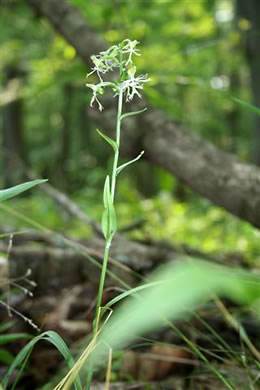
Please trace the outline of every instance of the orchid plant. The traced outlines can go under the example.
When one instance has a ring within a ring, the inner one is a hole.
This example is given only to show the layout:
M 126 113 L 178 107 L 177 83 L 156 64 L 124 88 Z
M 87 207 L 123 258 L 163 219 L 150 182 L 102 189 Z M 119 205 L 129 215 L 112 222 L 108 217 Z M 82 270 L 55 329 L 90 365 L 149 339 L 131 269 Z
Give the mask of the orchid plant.
M 143 88 L 144 84 L 150 80 L 146 74 L 136 76 L 136 68 L 133 57 L 141 55 L 139 49 L 137 49 L 138 41 L 126 39 L 117 45 L 114 45 L 107 50 L 91 57 L 94 65 L 87 77 L 96 74 L 98 77 L 98 84 L 91 84 L 87 83 L 86 86 L 92 89 L 93 95 L 90 104 L 92 108 L 95 102 L 101 112 L 104 108 L 98 97 L 104 94 L 105 88 L 110 87 L 118 99 L 116 127 L 116 134 L 115 139 L 108 137 L 99 130 L 97 130 L 98 134 L 106 140 L 111 146 L 114 152 L 114 157 L 111 175 L 106 176 L 103 195 L 104 209 L 102 219 L 102 229 L 106 242 L 99 287 L 93 326 L 93 338 L 97 335 L 99 328 L 99 321 L 101 309 L 101 305 L 108 260 L 109 252 L 113 237 L 117 230 L 117 226 L 116 215 L 114 207 L 114 202 L 117 176 L 124 168 L 136 161 L 144 154 L 143 150 L 136 158 L 121 165 L 117 165 L 119 161 L 120 141 L 121 123 L 124 118 L 141 113 L 147 109 L 136 111 L 123 113 L 123 101 L 129 102 L 136 96 L 141 98 L 140 92 Z M 117 73 L 120 79 L 112 81 L 103 80 L 103 76 L 109 72 Z M 91 381 L 89 377 L 88 383 Z
M 87 83 L 86 86 L 92 89 L 93 95 L 90 104 L 92 108 L 94 103 L 97 103 L 99 111 L 103 111 L 103 107 L 98 97 L 99 95 L 103 95 L 106 87 L 112 88 L 115 97 L 118 97 L 118 103 L 116 129 L 116 135 L 115 139 L 110 138 L 97 129 L 99 135 L 105 139 L 112 147 L 114 152 L 114 160 L 111 175 L 107 175 L 105 182 L 103 198 L 104 204 L 104 210 L 102 220 L 102 230 L 106 241 L 103 264 L 101 274 L 94 324 L 94 331 L 97 332 L 98 328 L 98 314 L 100 310 L 102 298 L 110 246 L 114 235 L 117 229 L 116 215 L 114 208 L 114 201 L 117 175 L 127 166 L 136 161 L 143 155 L 143 151 L 134 159 L 118 167 L 120 144 L 121 121 L 128 116 L 138 114 L 146 110 L 123 113 L 123 104 L 124 96 L 126 102 L 131 101 L 136 94 L 141 99 L 140 91 L 143 89 L 143 85 L 150 80 L 146 74 L 136 76 L 136 68 L 133 57 L 141 55 L 139 49 L 137 49 L 138 41 L 126 39 L 117 45 L 114 45 L 107 50 L 101 52 L 97 55 L 90 56 L 94 65 L 87 77 L 96 74 L 99 81 L 96 85 Z M 118 71 L 119 75 L 119 80 L 113 81 L 104 81 L 102 76 L 112 71 Z

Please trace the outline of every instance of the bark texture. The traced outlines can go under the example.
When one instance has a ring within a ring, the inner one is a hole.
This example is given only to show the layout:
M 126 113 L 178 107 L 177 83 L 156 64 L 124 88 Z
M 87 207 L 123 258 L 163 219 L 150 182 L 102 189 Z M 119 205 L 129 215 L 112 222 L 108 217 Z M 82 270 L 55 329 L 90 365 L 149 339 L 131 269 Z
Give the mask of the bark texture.
M 236 216 L 249 222 L 259 228 L 260 224 L 260 169 L 253 165 L 245 164 L 234 156 L 219 149 L 188 130 L 183 129 L 178 123 L 168 119 L 163 112 L 156 110 L 150 110 L 140 118 L 129 118 L 124 125 L 135 130 L 127 140 L 125 154 L 138 153 L 143 146 L 146 152 L 146 158 L 153 162 L 158 164 L 178 177 L 195 191 Z M 73 45 L 84 62 L 90 67 L 90 56 L 106 48 L 105 43 L 88 27 L 78 11 L 65 0 L 29 0 L 30 4 L 42 15 Z M 102 122 L 110 130 L 109 110 L 107 114 L 107 120 Z M 125 135 L 131 132 L 126 130 Z
M 146 156 L 152 161 L 160 165 L 177 176 L 198 193 L 207 198 L 217 205 L 223 207 L 231 213 L 242 219 L 246 220 L 256 226 L 260 228 L 260 170 L 255 166 L 243 163 L 233 155 L 225 152 L 217 148 L 212 144 L 204 140 L 192 132 L 182 128 L 181 126 L 166 118 L 165 114 L 157 110 L 153 110 L 144 116 L 144 148 L 146 152 Z
M 237 15 L 239 19 L 247 19 L 250 23 L 250 28 L 246 34 L 245 47 L 246 55 L 249 67 L 251 79 L 252 91 L 253 102 L 255 106 L 260 107 L 260 4 L 259 0 L 251 0 L 249 1 L 237 0 Z M 253 133 L 253 159 L 256 164 L 260 166 L 260 116 L 255 115 L 255 125 Z

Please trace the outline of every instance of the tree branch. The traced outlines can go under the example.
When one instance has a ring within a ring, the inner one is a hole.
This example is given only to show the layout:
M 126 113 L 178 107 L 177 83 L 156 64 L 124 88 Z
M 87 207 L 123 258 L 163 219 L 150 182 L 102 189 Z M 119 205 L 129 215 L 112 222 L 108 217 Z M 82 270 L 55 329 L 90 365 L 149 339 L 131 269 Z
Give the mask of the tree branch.
M 179 124 L 175 124 L 172 120 L 166 118 L 165 114 L 157 110 L 153 110 L 144 115 L 144 148 L 146 152 L 146 156 L 152 161 L 158 164 L 181 179 L 195 191 L 210 200 L 215 204 L 225 209 L 234 215 L 249 222 L 259 228 L 260 226 L 260 169 L 256 166 L 243 163 L 232 154 L 224 152 L 205 140 L 190 131 L 182 128 Z
M 146 152 L 146 158 L 153 162 L 158 164 L 178 177 L 194 190 L 214 203 L 222 207 L 234 215 L 249 222 L 260 229 L 260 170 L 255 166 L 243 163 L 234 156 L 221 150 L 189 131 L 183 129 L 180 125 L 169 119 L 163 112 L 156 110 L 148 110 L 140 119 L 128 118 L 144 125 L 139 127 L 135 140 L 132 134 L 131 143 L 138 146 L 143 145 Z M 68 41 L 76 49 L 78 54 L 90 68 L 90 55 L 105 49 L 106 45 L 86 24 L 80 13 L 65 0 L 29 0 L 30 4 L 54 26 Z

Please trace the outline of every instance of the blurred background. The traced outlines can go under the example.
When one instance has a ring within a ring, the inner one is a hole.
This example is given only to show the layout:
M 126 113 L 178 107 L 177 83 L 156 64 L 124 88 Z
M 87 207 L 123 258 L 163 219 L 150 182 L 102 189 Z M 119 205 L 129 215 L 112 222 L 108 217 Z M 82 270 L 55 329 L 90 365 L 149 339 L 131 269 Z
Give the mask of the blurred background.
M 139 73 L 148 73 L 152 81 L 145 86 L 145 92 L 150 106 L 162 109 L 168 116 L 226 151 L 234 153 L 243 161 L 260 165 L 260 126 L 256 116 L 232 99 L 234 97 L 260 106 L 259 45 L 255 44 L 255 30 L 260 24 L 260 4 L 258 0 L 208 0 L 192 1 L 174 0 L 170 1 L 116 0 L 69 0 L 71 4 L 77 7 L 87 24 L 111 45 L 127 38 L 139 40 L 142 56 L 136 58 Z M 3 153 L 1 168 L 2 188 L 11 186 L 26 180 L 27 170 L 33 170 L 37 176 L 47 178 L 52 185 L 66 194 L 81 207 L 93 219 L 100 220 L 103 208 L 102 193 L 104 178 L 111 161 L 110 148 L 97 136 L 95 123 L 89 114 L 90 91 L 85 86 L 88 69 L 77 56 L 74 48 L 59 35 L 46 20 L 40 17 L 26 0 L 2 0 L 1 59 L 2 63 L 1 120 L 1 146 Z M 143 159 L 123 173 L 118 183 L 117 204 L 118 220 L 122 229 L 133 223 L 141 224 L 141 228 L 130 232 L 132 238 L 166 240 L 173 243 L 185 244 L 204 251 L 225 253 L 229 252 L 242 253 L 250 263 L 259 260 L 259 232 L 249 224 L 239 220 L 193 192 L 172 175 Z M 72 219 L 38 188 L 31 192 L 8 203 L 9 211 L 3 211 L 5 225 L 11 228 L 26 228 L 35 223 L 52 230 L 65 232 L 73 237 L 84 238 L 90 234 L 89 228 L 76 219 Z M 25 220 L 24 216 L 29 216 L 31 221 Z

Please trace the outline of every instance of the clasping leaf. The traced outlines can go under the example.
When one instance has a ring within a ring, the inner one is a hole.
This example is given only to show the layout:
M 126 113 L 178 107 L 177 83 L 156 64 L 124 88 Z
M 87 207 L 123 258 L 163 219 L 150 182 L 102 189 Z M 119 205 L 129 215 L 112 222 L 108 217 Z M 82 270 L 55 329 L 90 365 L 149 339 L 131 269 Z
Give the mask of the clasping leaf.
M 143 109 L 138 111 L 128 112 L 124 114 L 122 114 L 120 118 L 121 120 L 127 117 L 128 117 L 140 114 L 146 111 L 148 109 L 146 108 Z
M 105 209 L 103 213 L 102 220 L 102 231 L 106 240 L 111 239 L 115 233 L 117 229 L 116 215 L 115 212 L 111 194 L 110 189 L 110 179 L 108 174 L 105 181 L 103 197 L 104 207 Z
M 118 150 L 118 146 L 116 142 L 114 140 L 107 136 L 98 129 L 96 129 L 96 130 L 101 137 L 112 146 L 113 149 L 116 153 Z
M 142 152 L 135 158 L 125 163 L 118 167 L 116 171 L 116 175 L 117 175 L 125 168 L 131 164 L 135 162 L 141 158 L 144 153 L 144 151 L 140 151 Z

